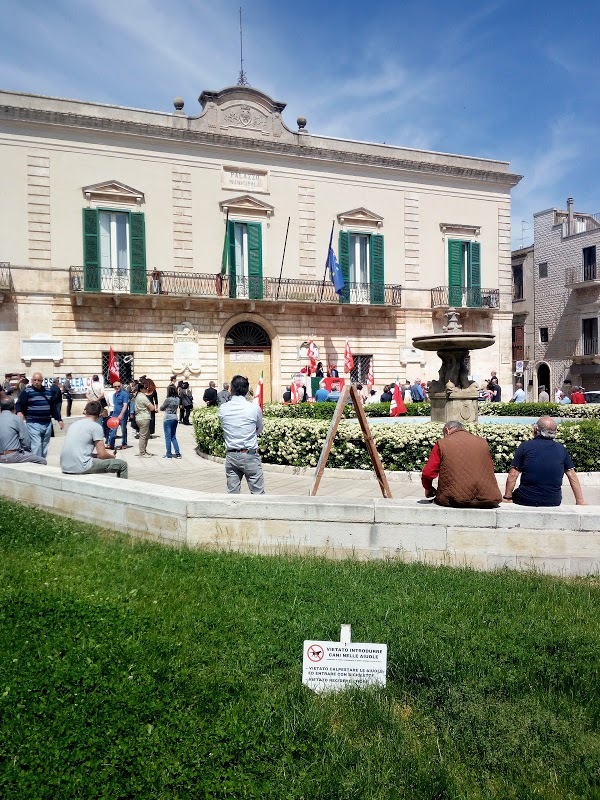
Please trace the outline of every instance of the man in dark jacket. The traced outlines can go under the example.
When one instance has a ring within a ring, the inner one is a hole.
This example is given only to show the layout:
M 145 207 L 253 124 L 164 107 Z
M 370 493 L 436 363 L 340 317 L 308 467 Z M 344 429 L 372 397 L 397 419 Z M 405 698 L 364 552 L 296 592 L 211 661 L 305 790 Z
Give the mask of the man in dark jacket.
M 216 389 L 216 385 L 214 381 L 210 381 L 207 389 L 205 389 L 203 396 L 203 401 L 206 403 L 207 407 L 216 406 L 218 405 L 218 393 Z
M 42 373 L 36 372 L 32 377 L 30 386 L 26 387 L 19 395 L 16 405 L 16 410 L 20 417 L 26 421 L 31 439 L 31 452 L 42 458 L 46 458 L 52 430 L 52 418 L 58 421 L 60 429 L 64 427 L 60 412 L 60 407 L 62 398 L 60 389 L 56 386 L 44 387 Z

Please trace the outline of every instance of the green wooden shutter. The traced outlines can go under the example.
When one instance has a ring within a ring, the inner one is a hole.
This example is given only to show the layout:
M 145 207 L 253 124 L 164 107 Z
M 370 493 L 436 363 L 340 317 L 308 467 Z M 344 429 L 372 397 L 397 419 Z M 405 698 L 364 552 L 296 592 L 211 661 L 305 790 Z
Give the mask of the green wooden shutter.
M 339 238 L 339 263 L 345 285 L 340 295 L 341 303 L 348 303 L 350 300 L 350 232 L 340 231 Z
M 480 242 L 471 242 L 469 248 L 469 266 L 468 271 L 469 301 L 468 305 L 474 307 L 481 307 L 482 303 L 481 288 L 481 273 L 480 246 Z
M 84 208 L 83 211 L 83 241 L 84 263 L 84 291 L 89 292 L 101 292 L 101 278 L 99 244 L 98 221 L 98 213 L 97 209 Z
M 448 266 L 449 306 L 461 307 L 463 290 L 462 283 L 462 268 L 463 242 L 459 240 L 448 240 Z
M 248 263 L 249 298 L 253 299 L 263 299 L 262 251 L 262 228 L 260 223 L 247 223 Z
M 140 212 L 132 212 L 130 215 L 130 292 L 133 294 L 146 294 L 147 290 L 146 259 L 145 234 L 145 225 L 144 214 Z
M 383 235 L 371 235 L 370 240 L 370 300 L 371 304 L 384 304 L 385 300 L 384 275 L 384 239 Z
M 237 294 L 236 267 L 235 238 L 235 223 L 229 220 L 228 225 L 228 235 L 229 257 L 229 262 L 228 266 L 229 270 L 229 298 L 236 298 Z

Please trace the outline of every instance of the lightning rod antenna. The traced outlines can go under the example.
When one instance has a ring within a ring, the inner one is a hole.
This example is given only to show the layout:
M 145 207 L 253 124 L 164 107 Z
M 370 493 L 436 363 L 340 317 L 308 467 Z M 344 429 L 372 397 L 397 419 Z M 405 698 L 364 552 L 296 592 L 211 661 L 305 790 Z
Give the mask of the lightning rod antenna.
M 243 67 L 243 39 L 242 16 L 242 7 L 240 6 L 239 12 L 240 34 L 240 68 L 239 75 L 237 83 L 238 86 L 250 86 L 245 73 Z

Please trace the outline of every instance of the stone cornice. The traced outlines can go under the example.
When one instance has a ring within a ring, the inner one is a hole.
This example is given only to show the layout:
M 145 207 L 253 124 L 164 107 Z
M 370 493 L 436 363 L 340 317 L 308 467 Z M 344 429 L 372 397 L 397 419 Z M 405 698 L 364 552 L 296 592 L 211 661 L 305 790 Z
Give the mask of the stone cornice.
M 134 136 L 176 141 L 225 148 L 297 157 L 316 160 L 384 168 L 416 173 L 422 173 L 504 185 L 509 187 L 514 186 L 520 181 L 522 176 L 512 173 L 410 159 L 318 147 L 307 144 L 295 144 L 189 130 L 175 125 L 171 127 L 149 123 L 91 116 L 67 112 L 2 105 L 0 109 L 0 119 L 4 121 L 66 127 L 129 136 Z

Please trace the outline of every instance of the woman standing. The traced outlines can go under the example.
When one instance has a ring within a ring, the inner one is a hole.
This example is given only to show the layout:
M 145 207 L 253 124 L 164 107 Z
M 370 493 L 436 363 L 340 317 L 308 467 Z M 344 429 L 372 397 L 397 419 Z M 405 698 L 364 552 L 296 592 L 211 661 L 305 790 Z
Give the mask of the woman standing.
M 182 386 L 180 398 L 181 398 L 181 402 L 184 412 L 184 416 L 182 422 L 183 425 L 190 425 L 189 418 L 190 418 L 190 414 L 193 408 L 193 396 L 188 382 L 184 382 Z
M 180 380 L 177 384 L 177 394 L 180 400 L 179 413 L 179 421 L 182 425 L 185 414 L 185 410 L 181 402 L 183 391 L 183 387 L 184 381 Z
M 180 400 L 177 394 L 177 387 L 171 384 L 167 389 L 167 397 L 160 407 L 160 410 L 165 412 L 163 421 L 166 449 L 166 455 L 162 458 L 181 458 L 179 446 L 176 436 L 176 432 L 178 424 L 177 412 L 180 405 Z M 175 451 L 174 456 L 172 455 L 171 451 L 172 445 Z
M 150 457 L 154 455 L 146 451 L 147 444 L 150 434 L 150 429 L 151 413 L 156 411 L 156 407 L 151 402 L 152 389 L 145 385 L 140 388 L 135 399 L 135 416 L 139 431 L 139 457 Z

